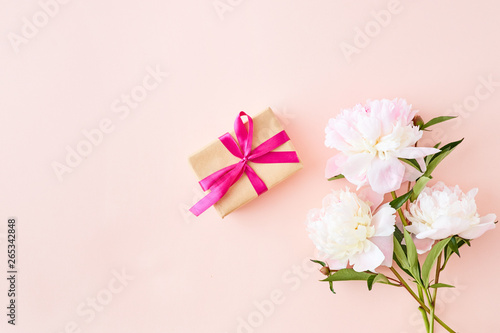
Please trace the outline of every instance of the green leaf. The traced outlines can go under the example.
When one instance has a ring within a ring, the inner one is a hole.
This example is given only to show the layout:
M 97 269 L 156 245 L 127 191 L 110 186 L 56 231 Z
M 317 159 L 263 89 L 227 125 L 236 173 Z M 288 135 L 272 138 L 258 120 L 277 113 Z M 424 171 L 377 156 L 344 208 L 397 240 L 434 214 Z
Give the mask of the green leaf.
M 445 248 L 445 259 L 449 258 L 454 253 L 452 249 L 448 243 Z
M 441 241 L 434 245 L 428 254 L 422 267 L 422 279 L 425 286 L 426 287 L 428 287 L 429 283 L 429 278 L 432 268 L 438 257 L 441 253 L 445 247 L 450 241 L 451 237 L 441 240 Z
M 357 272 L 355 271 L 351 268 L 345 268 L 347 269 L 342 269 L 334 273 L 323 280 L 320 281 L 344 281 L 357 280 L 366 281 L 370 276 L 375 274 L 364 272 Z
M 410 190 L 410 191 L 406 193 L 401 196 L 396 198 L 390 202 L 390 206 L 395 209 L 397 210 L 398 209 L 409 199 L 412 194 L 413 190 Z
M 394 260 L 397 264 L 408 276 L 412 276 L 412 274 L 408 269 L 404 268 L 403 269 L 403 264 L 400 263 L 399 260 L 397 260 L 395 256 L 393 258 Z
M 447 284 L 441 283 L 435 283 L 437 284 L 433 284 L 428 287 L 430 288 L 455 288 L 455 286 Z
M 393 239 L 394 245 L 394 258 L 395 260 L 402 269 L 404 269 L 408 270 L 410 266 L 408 260 L 404 251 L 400 243 L 395 235 L 394 235 Z
M 442 122 L 456 118 L 458 116 L 441 116 L 432 119 L 419 128 L 422 130 L 423 130 L 429 127 Z
M 405 265 L 405 264 L 400 261 L 396 256 L 397 255 L 393 253 L 393 259 L 399 267 L 409 275 L 411 275 L 411 273 L 409 273 L 409 272 L 405 267 L 404 269 Z
M 374 275 L 370 276 L 367 280 L 367 286 L 369 291 L 371 291 L 373 286 L 374 281 L 377 276 L 378 275 Z
M 444 269 L 448 262 L 448 261 L 454 252 L 452 250 L 449 245 L 450 244 L 447 244 L 443 251 L 445 259 L 443 264 L 442 265 L 441 269 Z
M 433 156 L 435 154 L 430 154 L 432 155 L 428 155 L 424 157 L 425 164 L 428 165 L 429 161 Z M 440 141 L 439 143 L 435 144 L 433 148 L 439 149 L 439 147 L 441 143 Z
M 313 261 L 311 262 L 319 264 L 323 267 L 327 266 L 326 265 L 326 263 L 321 261 L 317 260 L 310 259 L 310 261 Z
M 450 241 L 448 245 L 453 253 L 456 253 L 460 258 L 459 247 L 457 240 L 455 236 L 453 236 Z
M 336 293 L 333 288 L 333 282 L 329 281 L 329 287 L 332 293 L 335 294 L 336 294 Z
M 347 269 L 342 269 L 334 273 L 321 281 L 328 281 L 330 284 L 330 289 L 334 294 L 333 287 L 333 281 L 367 281 L 368 287 L 370 291 L 375 283 L 391 284 L 385 275 L 381 274 L 365 272 L 357 272 L 350 268 L 345 268 Z
M 345 176 L 341 174 L 338 175 L 330 178 L 329 177 L 328 181 L 332 181 L 333 180 L 345 178 Z
M 462 142 L 463 142 L 464 138 L 460 139 L 462 140 L 458 140 L 447 144 L 440 148 L 441 152 L 448 150 L 452 150 Z M 433 159 L 435 156 L 436 155 L 441 153 L 436 153 L 438 154 L 434 154 Z
M 417 283 L 421 281 L 420 274 L 420 270 L 418 258 L 418 254 L 415 245 L 409 232 L 405 229 L 404 232 L 404 237 L 406 245 L 407 251 L 407 256 L 409 265 L 409 269 L 415 279 Z
M 424 176 L 423 176 L 418 179 L 413 188 L 413 192 L 410 199 L 411 201 L 415 201 L 421 192 L 425 187 L 428 182 L 429 182 L 431 178 Z
M 416 169 L 420 172 L 423 172 L 420 167 L 420 166 L 416 160 L 417 159 L 410 159 L 400 158 L 398 159 L 408 164 Z
M 396 226 L 395 228 L 394 235 L 401 245 L 402 240 L 404 237 L 402 231 Z
M 381 274 L 376 274 L 378 275 L 373 275 L 368 278 L 367 280 L 367 284 L 369 291 L 371 291 L 373 287 L 373 284 L 378 282 L 379 283 L 390 284 L 389 281 L 385 275 Z
M 451 237 L 451 239 L 444 249 L 445 258 L 442 267 L 443 268 L 445 267 L 453 253 L 456 253 L 460 258 L 459 248 L 466 244 L 471 247 L 470 240 L 465 239 L 456 235 Z
M 357 272 L 350 268 L 345 268 L 347 269 L 342 269 L 334 273 L 321 281 L 335 282 L 336 281 L 366 281 L 371 280 L 370 285 L 371 287 L 375 283 L 391 284 L 385 275 L 381 274 L 365 272 Z M 333 287 L 334 286 L 330 286 L 332 291 Z
M 445 250 L 445 258 L 450 256 L 454 253 L 456 254 L 460 257 L 459 249 L 461 246 L 465 244 L 465 240 L 456 235 L 455 235 L 451 237 L 450 242 L 446 245 Z
M 435 154 L 433 154 L 428 163 L 426 172 L 425 172 L 423 176 L 430 177 L 431 174 L 440 162 L 448 155 L 453 151 L 455 147 L 459 145 L 464 139 L 460 139 L 462 140 L 452 142 L 440 148 L 442 150 L 441 151 Z

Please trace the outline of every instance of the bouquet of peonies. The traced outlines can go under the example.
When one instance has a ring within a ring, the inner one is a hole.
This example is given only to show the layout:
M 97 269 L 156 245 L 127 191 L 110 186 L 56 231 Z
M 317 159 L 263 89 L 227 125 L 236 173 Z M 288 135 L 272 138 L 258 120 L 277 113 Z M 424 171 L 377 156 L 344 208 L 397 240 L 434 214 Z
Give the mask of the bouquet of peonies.
M 332 292 L 334 281 L 365 280 L 370 291 L 376 282 L 405 288 L 418 303 L 427 332 L 434 332 L 435 320 L 449 332 L 455 332 L 435 314 L 436 296 L 439 288 L 454 287 L 439 281 L 440 274 L 453 254 L 459 255 L 459 248 L 491 229 L 495 228 L 496 214 L 479 216 L 475 201 L 477 188 L 465 193 L 457 186 L 448 187 L 440 181 L 431 187 L 427 186 L 436 167 L 464 139 L 441 146 L 439 142 L 433 147 L 417 147 L 425 129 L 453 118 L 449 116 L 437 117 L 425 123 L 403 99 L 368 101 L 365 106 L 358 104 L 352 109 L 343 110 L 336 118 L 330 119 L 326 128 L 326 146 L 340 151 L 326 163 L 326 177 L 330 180 L 344 178 L 358 187 L 356 191 L 344 190 L 335 190 L 324 198 L 322 208 L 310 210 L 307 219 L 307 230 L 322 258 L 312 261 L 321 265 L 320 271 L 324 274 Z M 375 271 L 380 266 L 390 267 L 392 277 Z M 407 182 L 406 192 L 398 197 L 396 192 Z M 392 201 L 383 203 L 385 193 L 391 193 Z M 414 284 L 413 288 L 402 275 L 406 274 Z M 418 255 L 425 253 L 426 257 L 420 260 Z

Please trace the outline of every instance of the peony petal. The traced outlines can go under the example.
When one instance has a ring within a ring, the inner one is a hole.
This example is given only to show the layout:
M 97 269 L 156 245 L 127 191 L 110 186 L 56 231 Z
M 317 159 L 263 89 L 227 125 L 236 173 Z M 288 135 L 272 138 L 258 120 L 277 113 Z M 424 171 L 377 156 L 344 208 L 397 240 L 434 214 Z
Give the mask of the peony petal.
M 377 158 L 373 160 L 370 170 L 368 172 L 368 180 L 372 189 L 376 192 L 384 194 L 399 189 L 405 172 L 405 168 L 402 162 L 395 158 L 391 158 L 383 160 Z
M 472 189 L 468 192 L 467 192 L 466 196 L 471 200 L 474 199 L 478 192 L 478 188 L 474 188 Z
M 414 160 L 416 160 L 420 167 L 420 168 L 424 173 L 427 169 L 427 166 L 425 162 L 424 158 L 417 158 Z
M 387 202 L 376 212 L 372 219 L 372 224 L 375 228 L 375 232 L 374 236 L 388 236 L 393 234 L 395 229 L 394 228 L 396 220 L 395 215 L 396 210 L 391 207 Z
M 418 233 L 414 233 L 416 238 L 419 239 L 423 239 L 427 238 L 437 240 L 442 238 L 436 237 L 433 236 L 438 232 L 436 229 L 428 229 L 428 230 Z M 407 226 L 406 229 L 408 232 L 413 233 L 413 229 L 411 227 L 413 226 L 409 225 L 411 226 Z
M 486 215 L 480 218 L 480 224 L 486 224 L 495 223 L 497 219 L 497 218 L 496 214 L 491 213 L 491 214 Z
M 338 175 L 342 173 L 341 171 L 342 167 L 345 163 L 347 161 L 347 157 L 346 155 L 342 153 L 338 153 L 327 161 L 326 169 L 325 172 L 325 176 L 326 178 L 330 178 Z
M 435 241 L 435 240 L 429 238 L 419 239 L 414 236 L 416 235 L 412 235 L 412 238 L 417 250 L 418 255 L 419 254 L 421 254 L 425 253 L 431 249 Z
M 362 133 L 364 138 L 367 139 L 375 144 L 376 142 L 379 138 L 381 134 L 381 129 L 380 120 L 374 117 L 363 117 L 358 121 L 357 126 L 358 130 Z
M 468 219 L 452 216 L 441 216 L 435 220 L 433 224 L 433 228 L 438 229 L 438 232 L 433 236 L 443 239 L 448 237 L 454 235 L 458 234 L 466 230 L 471 225 Z
M 495 228 L 495 224 L 477 224 L 479 225 L 472 226 L 468 229 L 458 234 L 461 237 L 467 239 L 474 239 L 479 237 L 483 235 L 486 231 L 491 230 Z
M 435 232 L 435 231 L 429 228 L 426 228 L 419 223 L 414 223 L 410 225 L 405 227 L 405 228 L 409 233 L 417 235 L 420 239 L 422 233 L 426 231 L 432 231 L 431 234 Z M 405 215 L 407 215 L 406 212 L 405 210 Z M 399 220 L 399 215 L 398 217 L 398 222 Z
M 357 191 L 357 194 L 360 199 L 371 204 L 370 207 L 373 213 L 375 211 L 377 207 L 381 204 L 384 198 L 384 195 L 373 191 L 369 186 L 364 186 L 364 187 Z
M 330 268 L 330 269 L 335 270 L 339 270 L 347 267 L 348 261 L 347 259 L 342 261 L 340 260 L 330 259 L 326 258 L 328 259 L 324 259 Z
M 394 111 L 398 116 L 402 123 L 406 125 L 411 124 L 413 119 L 415 115 L 418 111 L 416 110 L 411 110 L 412 104 L 408 105 L 405 99 L 397 98 L 392 100 L 392 102 L 395 106 L 395 110 Z
M 417 235 L 417 238 L 421 239 L 426 238 L 430 238 L 436 240 L 444 239 L 450 236 L 458 234 L 466 230 L 469 226 L 469 221 L 458 217 L 448 216 L 441 216 L 433 222 L 431 231 L 434 231 L 431 235 L 430 232 L 423 232 Z
M 374 244 L 371 241 L 367 240 L 365 242 L 365 248 L 364 252 L 353 255 L 349 260 L 350 264 L 352 264 L 354 270 L 358 272 L 368 271 L 373 271 L 382 264 L 385 259 L 385 257 L 381 250 Z
M 371 236 L 370 241 L 374 244 L 380 249 L 386 259 L 380 264 L 388 267 L 392 267 L 393 254 L 393 250 L 394 244 L 392 234 L 391 236 L 377 237 L 372 237 Z
M 416 158 L 420 158 L 433 154 L 440 152 L 440 150 L 435 148 L 421 147 L 407 147 L 397 152 L 397 157 L 402 158 L 407 158 L 411 159 Z
M 382 151 L 389 152 L 396 151 L 401 148 L 400 147 L 401 143 L 399 141 L 400 134 L 398 133 L 393 132 L 391 133 L 386 135 L 379 139 L 379 142 L 374 146 L 378 151 Z
M 486 231 L 494 229 L 496 227 L 495 223 L 496 219 L 496 215 L 494 214 L 489 214 L 485 216 L 480 218 L 480 223 L 477 225 L 472 226 L 463 232 L 459 233 L 458 235 L 463 238 L 468 239 L 474 239 L 479 237 L 485 233 Z
M 366 179 L 366 175 L 374 156 L 370 154 L 364 153 L 349 156 L 346 162 L 343 167 L 343 174 L 347 180 L 353 184 L 360 186 L 364 185 Z
M 328 126 L 325 130 L 326 135 L 325 136 L 325 146 L 330 148 L 334 148 L 341 151 L 349 150 L 350 146 L 340 134 L 332 128 Z M 334 119 L 330 119 L 330 122 L 334 122 Z
M 403 181 L 414 181 L 423 175 L 423 172 L 418 171 L 415 167 L 412 166 L 407 163 L 404 163 L 405 171 Z
M 354 123 L 347 118 L 339 119 L 338 117 L 334 122 L 333 127 L 330 126 L 336 134 L 333 136 L 339 140 L 337 143 L 343 145 L 347 144 L 349 145 L 353 142 L 357 142 L 363 139 L 361 135 L 354 127 Z

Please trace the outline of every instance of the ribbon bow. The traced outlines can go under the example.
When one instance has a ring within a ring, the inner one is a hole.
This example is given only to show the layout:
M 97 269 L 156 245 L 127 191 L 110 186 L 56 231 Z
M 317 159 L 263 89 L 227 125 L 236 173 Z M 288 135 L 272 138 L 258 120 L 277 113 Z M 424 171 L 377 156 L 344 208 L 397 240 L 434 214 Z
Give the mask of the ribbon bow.
M 245 172 L 258 195 L 263 193 L 269 189 L 262 180 L 248 164 L 249 160 L 255 163 L 299 163 L 298 155 L 293 151 L 285 151 L 273 152 L 273 150 L 290 140 L 285 131 L 281 131 L 252 150 L 253 126 L 253 119 L 244 112 L 241 111 L 235 121 L 234 126 L 235 132 L 238 142 L 235 141 L 231 134 L 227 133 L 218 138 L 231 154 L 239 158 L 240 161 L 215 172 L 200 181 L 199 183 L 204 191 L 210 190 L 210 192 L 193 206 L 189 209 L 194 215 L 198 216 L 222 198 L 233 184 L 237 182 Z M 248 131 L 242 120 L 243 115 L 248 118 Z

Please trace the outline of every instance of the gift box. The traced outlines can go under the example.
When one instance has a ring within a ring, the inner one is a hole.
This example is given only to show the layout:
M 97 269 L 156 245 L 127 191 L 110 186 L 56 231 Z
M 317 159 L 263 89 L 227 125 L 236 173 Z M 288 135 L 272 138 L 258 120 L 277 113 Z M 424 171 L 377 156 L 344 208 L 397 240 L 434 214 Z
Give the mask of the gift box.
M 267 190 L 273 187 L 303 167 L 291 141 L 273 111 L 269 108 L 252 118 L 241 111 L 235 122 L 235 131 L 227 133 L 190 157 L 189 161 L 204 190 L 210 190 L 209 194 L 189 210 L 197 216 L 209 207 L 213 205 L 222 218 L 243 205 L 254 199 Z M 245 116 L 249 119 L 245 122 L 242 120 Z

